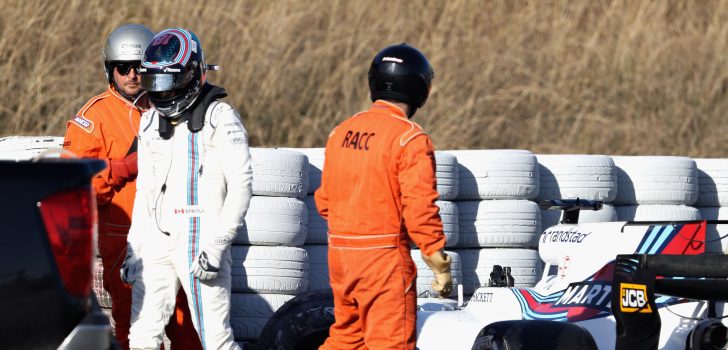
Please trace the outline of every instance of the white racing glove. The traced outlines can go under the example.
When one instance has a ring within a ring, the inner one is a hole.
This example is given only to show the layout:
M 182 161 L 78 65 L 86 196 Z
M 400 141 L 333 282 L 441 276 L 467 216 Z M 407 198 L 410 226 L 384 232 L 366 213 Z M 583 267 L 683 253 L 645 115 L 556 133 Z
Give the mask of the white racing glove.
M 220 264 L 221 258 L 226 246 L 217 246 L 209 245 L 197 256 L 191 268 L 191 274 L 198 278 L 200 280 L 211 280 L 217 278 L 220 268 Z
M 137 277 L 138 271 L 141 267 L 139 255 L 137 254 L 138 248 L 133 248 L 131 244 L 127 244 L 127 250 L 126 255 L 124 261 L 121 266 L 120 273 L 122 282 L 126 284 L 130 285 L 134 283 Z

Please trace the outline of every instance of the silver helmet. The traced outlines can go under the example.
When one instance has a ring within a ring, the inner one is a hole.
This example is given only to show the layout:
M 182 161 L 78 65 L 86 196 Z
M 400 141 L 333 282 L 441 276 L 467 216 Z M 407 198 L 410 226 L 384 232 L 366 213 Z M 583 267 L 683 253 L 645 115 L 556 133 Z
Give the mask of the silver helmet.
M 113 62 L 123 62 L 136 61 L 141 62 L 145 50 L 148 44 L 155 35 L 150 29 L 143 25 L 137 24 L 125 24 L 115 29 L 108 37 L 102 51 L 104 61 L 105 73 L 110 84 L 113 80 Z

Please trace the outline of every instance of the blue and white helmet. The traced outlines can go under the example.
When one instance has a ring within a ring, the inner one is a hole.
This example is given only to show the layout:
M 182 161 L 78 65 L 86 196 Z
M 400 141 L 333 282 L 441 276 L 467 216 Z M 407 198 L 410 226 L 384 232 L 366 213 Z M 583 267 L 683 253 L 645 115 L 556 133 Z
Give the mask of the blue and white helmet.
M 178 28 L 169 28 L 160 32 L 153 37 L 145 51 L 139 72 L 141 76 L 142 87 L 147 91 L 151 103 L 161 115 L 172 118 L 177 118 L 195 102 L 205 81 L 207 68 L 200 42 L 196 35 L 189 30 Z

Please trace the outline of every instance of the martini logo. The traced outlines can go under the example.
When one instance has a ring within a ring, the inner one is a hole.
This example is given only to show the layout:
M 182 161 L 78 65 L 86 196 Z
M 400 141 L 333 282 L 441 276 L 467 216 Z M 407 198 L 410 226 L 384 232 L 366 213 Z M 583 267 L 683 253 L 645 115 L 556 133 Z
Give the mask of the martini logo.
M 590 281 L 592 282 L 571 283 L 558 300 L 553 303 L 553 307 L 564 307 L 568 308 L 577 307 L 582 307 L 604 311 L 608 311 L 610 307 L 610 300 L 611 286 L 608 281 Z
M 620 285 L 620 311 L 625 312 L 652 313 L 652 312 L 647 295 L 646 285 L 622 283 Z

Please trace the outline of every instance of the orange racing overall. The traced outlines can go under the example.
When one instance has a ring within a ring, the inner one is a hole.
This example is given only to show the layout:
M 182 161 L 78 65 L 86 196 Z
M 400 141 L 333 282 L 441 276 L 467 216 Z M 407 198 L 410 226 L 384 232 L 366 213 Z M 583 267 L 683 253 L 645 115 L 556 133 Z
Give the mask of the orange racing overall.
M 396 106 L 383 100 L 377 100 L 369 109 L 348 119 L 336 127 L 330 135 L 326 146 L 321 188 L 315 193 L 316 205 L 321 216 L 327 219 L 329 228 L 328 246 L 329 272 L 334 298 L 335 323 L 330 327 L 330 336 L 319 349 L 333 350 L 348 349 L 414 349 L 416 341 L 416 267 L 412 261 L 408 241 L 412 241 L 428 256 L 442 249 L 445 243 L 440 216 L 435 201 L 438 197 L 436 188 L 434 150 L 429 137 Z

